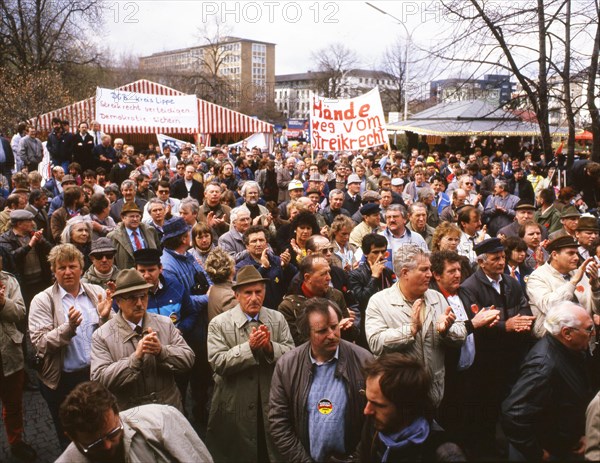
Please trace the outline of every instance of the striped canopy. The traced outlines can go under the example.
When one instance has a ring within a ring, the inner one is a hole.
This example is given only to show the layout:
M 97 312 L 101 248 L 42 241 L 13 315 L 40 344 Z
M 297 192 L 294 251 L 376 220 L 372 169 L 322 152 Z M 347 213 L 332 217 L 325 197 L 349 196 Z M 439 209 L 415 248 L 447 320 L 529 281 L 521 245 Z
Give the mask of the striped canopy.
M 273 125 L 246 115 L 198 98 L 198 130 L 182 129 L 171 129 L 168 133 L 177 134 L 238 134 L 273 133 Z M 88 98 L 64 107 L 30 119 L 29 122 L 41 131 L 50 132 L 52 128 L 51 122 L 54 117 L 69 120 L 72 127 L 76 128 L 80 122 L 85 121 L 89 122 L 95 119 L 95 96 Z M 166 96 L 185 95 L 181 92 L 163 85 L 143 79 L 120 87 L 117 90 Z M 112 125 L 108 126 L 102 125 L 101 130 L 106 133 L 133 134 L 150 134 L 163 133 L 164 129 L 154 127 L 116 126 Z

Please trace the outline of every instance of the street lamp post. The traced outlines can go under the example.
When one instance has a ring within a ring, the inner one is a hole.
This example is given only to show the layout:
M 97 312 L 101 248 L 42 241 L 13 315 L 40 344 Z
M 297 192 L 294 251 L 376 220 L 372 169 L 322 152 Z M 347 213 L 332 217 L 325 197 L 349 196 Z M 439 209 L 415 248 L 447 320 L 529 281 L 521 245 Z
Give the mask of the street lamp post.
M 407 40 L 405 47 L 405 71 L 404 94 L 404 111 L 403 120 L 406 121 L 408 117 L 408 90 L 407 86 L 409 79 L 408 52 L 408 50 L 412 42 L 412 34 L 401 20 L 381 9 L 368 2 L 365 2 L 368 6 L 387 16 L 391 17 L 393 19 L 402 26 L 406 34 Z

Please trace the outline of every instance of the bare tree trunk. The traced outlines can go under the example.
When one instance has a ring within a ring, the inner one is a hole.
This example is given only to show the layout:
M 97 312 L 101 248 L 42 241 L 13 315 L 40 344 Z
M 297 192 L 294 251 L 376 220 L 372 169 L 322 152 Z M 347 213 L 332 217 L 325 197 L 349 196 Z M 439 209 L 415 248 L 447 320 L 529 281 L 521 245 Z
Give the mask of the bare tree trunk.
M 592 150 L 591 157 L 593 161 L 600 162 L 600 114 L 595 100 L 596 96 L 596 83 L 600 50 L 600 22 L 597 22 L 593 48 L 588 73 L 587 103 L 591 121 L 591 129 L 593 136 Z M 600 7 L 597 1 L 595 5 L 596 12 L 596 16 L 600 21 Z
M 571 0 L 566 0 L 565 28 L 565 54 L 563 70 L 563 89 L 565 110 L 568 126 L 568 131 L 567 172 L 569 172 L 574 162 L 575 146 L 575 120 L 573 108 L 573 102 L 571 96 Z
M 543 0 L 537 0 L 538 7 L 537 11 L 538 19 L 538 46 L 539 50 L 538 67 L 538 101 L 539 105 L 537 111 L 538 122 L 540 127 L 541 137 L 542 149 L 546 156 L 546 159 L 552 159 L 553 154 L 552 149 L 552 142 L 549 125 L 548 97 L 547 68 L 546 29 L 545 12 Z

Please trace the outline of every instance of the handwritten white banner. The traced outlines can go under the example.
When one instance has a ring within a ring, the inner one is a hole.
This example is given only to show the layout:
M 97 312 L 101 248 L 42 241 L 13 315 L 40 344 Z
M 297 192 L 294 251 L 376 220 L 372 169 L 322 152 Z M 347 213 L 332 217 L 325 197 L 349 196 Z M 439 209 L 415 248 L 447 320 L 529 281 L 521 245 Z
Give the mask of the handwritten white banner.
M 196 95 L 175 96 L 155 95 L 126 91 L 97 88 L 96 101 L 96 120 L 103 126 L 124 126 L 144 128 L 153 128 L 155 132 L 164 129 L 181 129 L 198 130 L 198 112 Z
M 382 145 L 388 143 L 388 136 L 378 87 L 368 92 L 358 97 L 350 99 L 328 99 L 313 95 L 311 102 L 311 116 L 310 124 L 313 149 L 328 151 L 338 151 L 357 150 Z

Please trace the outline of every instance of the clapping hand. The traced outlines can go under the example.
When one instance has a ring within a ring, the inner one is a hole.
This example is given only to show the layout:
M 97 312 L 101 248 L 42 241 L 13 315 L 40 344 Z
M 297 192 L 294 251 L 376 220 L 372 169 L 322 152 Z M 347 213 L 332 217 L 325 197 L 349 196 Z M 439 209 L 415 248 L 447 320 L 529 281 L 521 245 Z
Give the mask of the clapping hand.
M 418 331 L 422 328 L 421 314 L 422 309 L 424 309 L 425 305 L 424 299 L 420 298 L 414 302 L 412 307 L 411 322 L 411 335 L 414 337 Z
M 99 316 L 103 319 L 109 318 L 110 312 L 112 308 L 112 291 L 109 289 L 107 289 L 106 294 L 106 298 L 103 298 L 102 294 L 98 294 L 98 300 L 97 309 Z
M 249 338 L 249 344 L 252 351 L 255 352 L 259 350 L 263 350 L 268 353 L 273 353 L 273 348 L 270 339 L 270 333 L 266 325 L 260 325 L 258 328 L 254 327 L 253 328 Z
M 73 307 L 75 306 L 71 306 L 68 313 L 68 320 L 70 328 L 73 334 L 74 333 L 75 333 L 78 326 L 82 323 L 83 319 L 82 313 L 78 310 Z
M 439 314 L 437 321 L 436 326 L 438 333 L 442 335 L 446 334 L 449 329 L 452 325 L 456 319 L 456 316 L 452 310 L 451 307 L 447 307 L 443 314 Z

